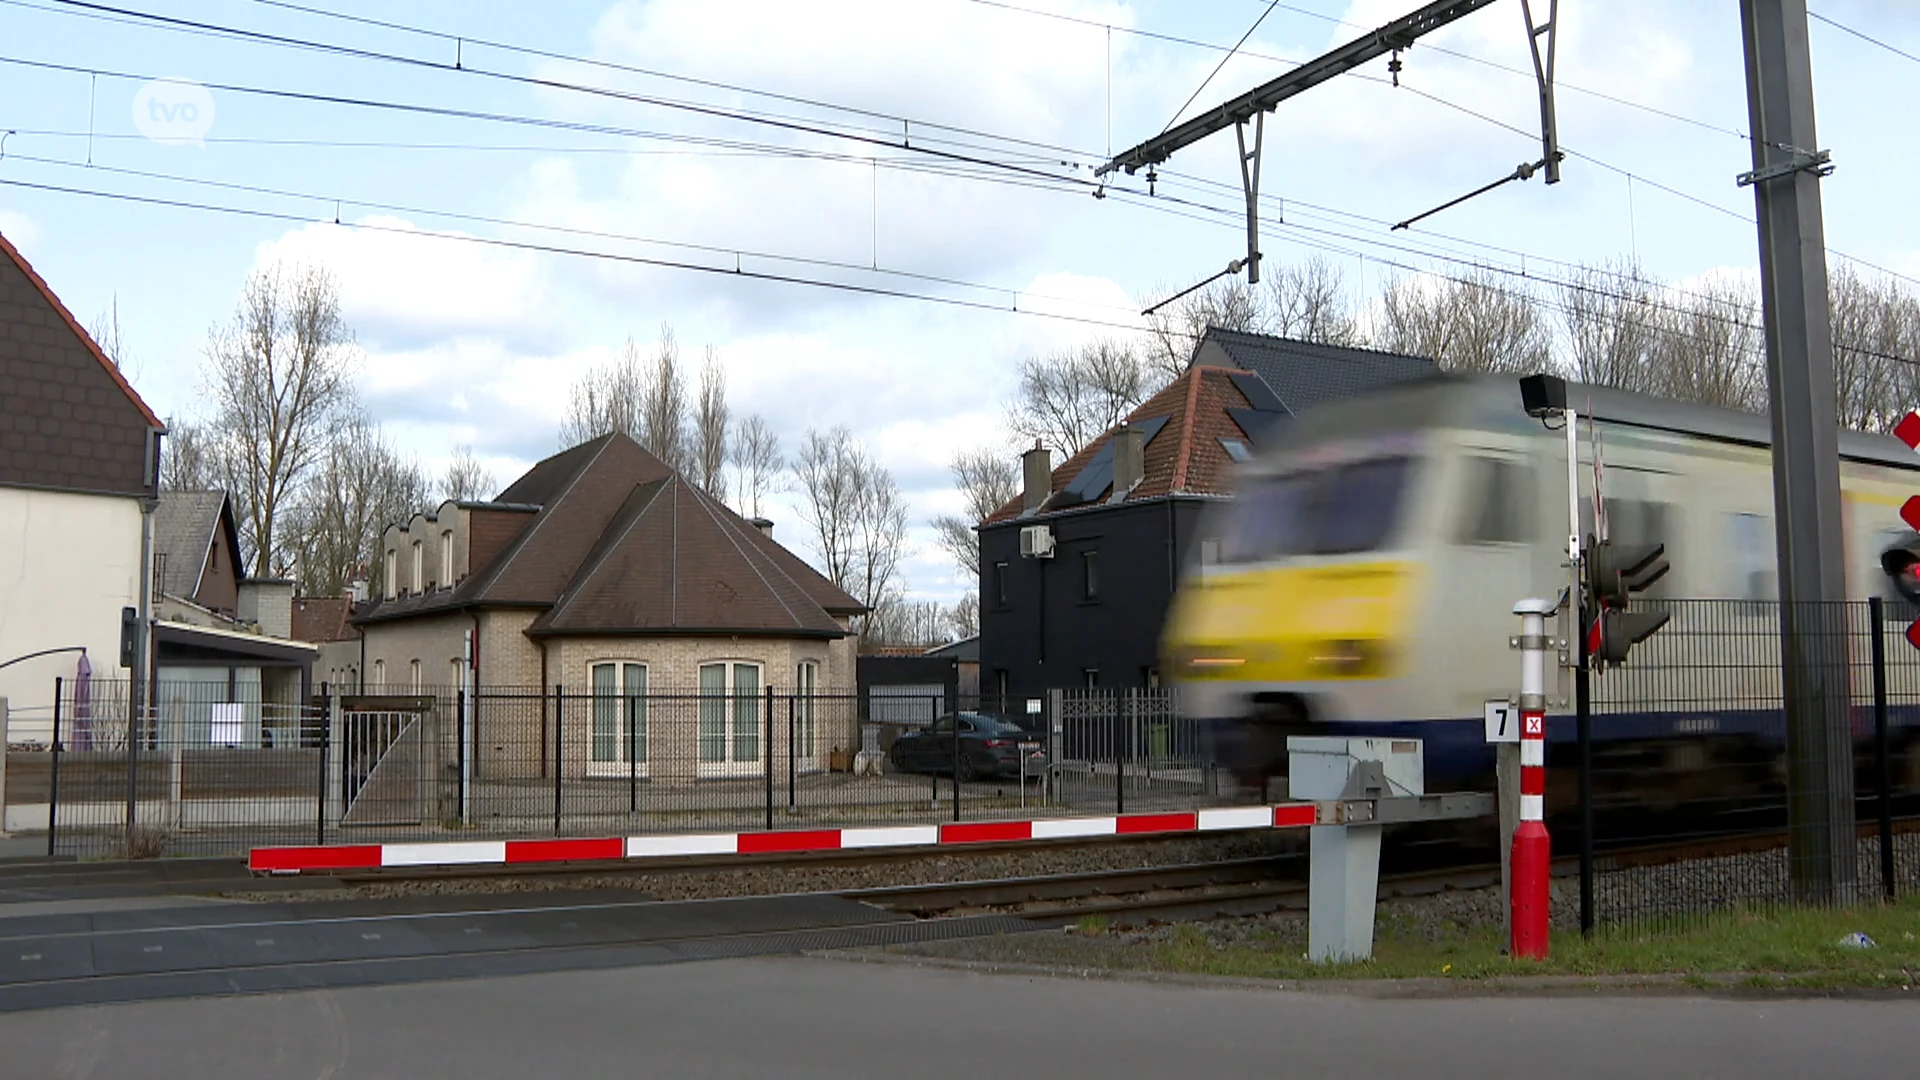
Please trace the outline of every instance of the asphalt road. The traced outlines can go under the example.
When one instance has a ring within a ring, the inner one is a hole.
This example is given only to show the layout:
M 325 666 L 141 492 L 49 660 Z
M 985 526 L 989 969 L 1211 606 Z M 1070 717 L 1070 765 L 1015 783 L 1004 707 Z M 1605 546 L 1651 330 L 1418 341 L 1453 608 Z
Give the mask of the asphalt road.
M 49 1010 L 0 1016 L 0 1078 L 50 1078 L 461 1078 L 980 1076 L 1365 1077 L 1635 1077 L 1908 1076 L 1920 1071 L 1919 1005 L 1897 1000 L 1719 1000 L 1682 997 L 1387 1000 L 1255 990 L 1037 978 L 824 959 L 786 958 L 725 961 L 416 985 Z

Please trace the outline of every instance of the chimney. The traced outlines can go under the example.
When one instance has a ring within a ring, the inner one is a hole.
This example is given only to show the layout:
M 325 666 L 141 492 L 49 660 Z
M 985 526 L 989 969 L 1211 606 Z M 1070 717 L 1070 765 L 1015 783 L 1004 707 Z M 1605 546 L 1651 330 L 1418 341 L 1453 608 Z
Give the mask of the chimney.
M 1138 427 L 1128 423 L 1122 423 L 1113 435 L 1112 500 L 1117 501 L 1123 498 L 1142 480 L 1144 472 L 1144 457 L 1142 433 Z
M 369 582 L 364 578 L 357 578 L 350 582 L 347 596 L 352 604 L 364 603 L 369 597 Z
M 1035 446 L 1022 454 L 1024 488 L 1023 492 L 1023 512 L 1032 513 L 1038 510 L 1051 495 L 1051 467 L 1050 454 L 1041 441 L 1037 440 Z
M 770 519 L 762 517 L 749 518 L 749 523 L 759 531 L 762 535 L 771 540 L 773 536 L 774 523 Z

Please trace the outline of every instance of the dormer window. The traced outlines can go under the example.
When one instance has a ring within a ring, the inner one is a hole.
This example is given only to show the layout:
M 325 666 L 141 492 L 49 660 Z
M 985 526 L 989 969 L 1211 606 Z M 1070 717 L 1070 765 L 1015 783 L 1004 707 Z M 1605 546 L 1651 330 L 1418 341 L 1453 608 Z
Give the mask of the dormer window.
M 422 540 L 414 540 L 411 547 L 412 563 L 412 584 L 414 592 L 420 593 L 425 591 L 424 571 L 424 552 Z
M 441 553 L 441 574 L 438 583 L 441 588 L 451 588 L 454 583 L 454 557 L 453 534 L 452 530 L 443 530 L 440 536 L 442 546 Z
M 385 556 L 383 590 L 385 598 L 389 600 L 396 599 L 398 592 L 398 580 L 397 555 L 395 549 L 386 549 Z

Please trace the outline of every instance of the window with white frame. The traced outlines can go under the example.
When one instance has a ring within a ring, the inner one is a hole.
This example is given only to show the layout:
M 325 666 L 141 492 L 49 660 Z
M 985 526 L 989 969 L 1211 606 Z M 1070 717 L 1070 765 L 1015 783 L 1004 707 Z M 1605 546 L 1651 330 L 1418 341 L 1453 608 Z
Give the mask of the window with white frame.
M 411 567 L 412 575 L 411 580 L 412 590 L 416 593 L 421 593 L 425 591 L 424 573 L 424 551 L 423 542 L 419 540 L 414 540 L 411 546 Z
M 757 766 L 760 755 L 760 667 L 757 663 L 725 661 L 702 664 L 699 669 L 700 706 L 698 731 L 699 759 L 702 766 L 714 771 L 748 771 L 734 768 L 741 766 Z
M 453 534 L 452 530 L 443 530 L 440 536 L 441 548 L 441 571 L 438 585 L 443 588 L 451 588 L 455 582 Z
M 410 684 L 413 693 L 418 694 L 422 689 L 422 664 L 417 658 L 410 662 Z
M 818 674 L 818 663 L 812 660 L 799 662 L 796 670 L 795 697 L 794 754 L 804 764 L 814 760 L 816 753 L 816 697 Z
M 390 548 L 385 551 L 383 582 L 383 591 L 385 598 L 390 600 L 396 598 L 398 592 L 397 565 L 397 554 L 395 550 Z
M 647 666 L 641 663 L 609 661 L 591 664 L 592 709 L 590 760 L 597 765 L 635 766 L 647 762 Z
M 375 659 L 373 666 L 373 686 L 377 692 L 384 692 L 386 685 L 386 667 L 383 659 Z

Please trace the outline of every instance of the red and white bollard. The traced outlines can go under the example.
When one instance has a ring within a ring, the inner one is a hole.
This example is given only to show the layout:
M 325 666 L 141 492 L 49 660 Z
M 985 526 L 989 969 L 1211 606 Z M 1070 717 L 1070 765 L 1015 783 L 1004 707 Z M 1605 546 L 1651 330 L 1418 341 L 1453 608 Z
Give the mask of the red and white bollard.
M 1520 813 L 1511 844 L 1511 956 L 1545 960 L 1549 949 L 1550 868 L 1551 856 L 1549 835 L 1544 822 L 1546 670 L 1549 644 L 1546 634 L 1546 619 L 1554 610 L 1553 602 L 1532 598 L 1515 605 L 1513 611 L 1523 619 L 1518 645 L 1522 655 L 1520 697 Z

